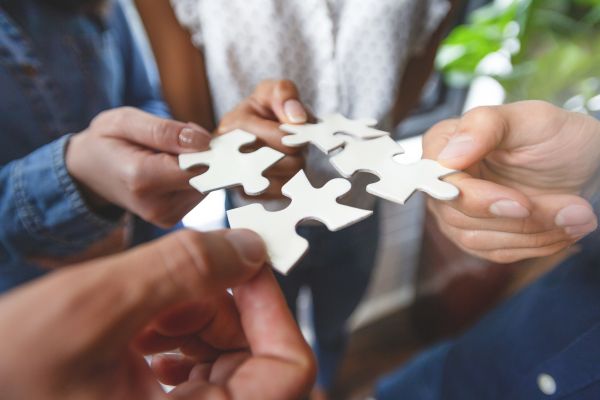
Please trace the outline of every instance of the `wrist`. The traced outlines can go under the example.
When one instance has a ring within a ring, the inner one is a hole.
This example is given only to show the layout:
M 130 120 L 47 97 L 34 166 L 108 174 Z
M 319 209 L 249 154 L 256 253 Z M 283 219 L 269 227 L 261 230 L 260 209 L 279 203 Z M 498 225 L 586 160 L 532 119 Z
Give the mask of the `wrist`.
M 67 171 L 73 180 L 81 196 L 89 208 L 94 212 L 104 217 L 111 219 L 121 218 L 123 210 L 113 204 L 101 195 L 94 191 L 86 182 L 85 172 L 86 170 L 84 163 L 86 159 L 85 146 L 85 139 L 81 133 L 71 136 L 65 147 L 65 164 Z

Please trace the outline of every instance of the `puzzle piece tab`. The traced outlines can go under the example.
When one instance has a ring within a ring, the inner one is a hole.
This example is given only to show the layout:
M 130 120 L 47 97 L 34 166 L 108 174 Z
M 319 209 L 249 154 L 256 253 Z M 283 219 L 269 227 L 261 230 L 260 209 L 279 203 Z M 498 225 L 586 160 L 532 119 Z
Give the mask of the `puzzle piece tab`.
M 311 143 L 325 153 L 327 153 L 343 145 L 345 141 L 343 136 L 335 135 L 338 133 L 344 133 L 353 137 L 363 139 L 369 139 L 389 135 L 387 132 L 373 128 L 377 121 L 370 119 L 352 120 L 346 118 L 340 114 L 333 114 L 322 119 L 319 123 L 298 125 L 290 124 L 281 125 L 280 129 L 291 134 L 282 138 L 282 143 L 287 146 L 292 147 L 297 147 Z
M 268 147 L 264 147 L 250 153 L 243 153 L 239 151 L 240 147 L 255 142 L 256 137 L 249 133 L 238 129 L 213 139 L 210 144 L 210 150 L 196 153 L 183 154 L 179 155 L 179 166 L 183 169 L 188 169 L 197 166 L 209 166 L 208 170 L 204 173 L 191 179 L 189 184 L 202 193 L 206 194 L 211 191 L 241 185 L 247 195 L 259 195 L 269 187 L 269 180 L 261 175 L 266 169 L 284 157 L 284 154 Z
M 262 205 L 254 204 L 230 210 L 227 214 L 231 228 L 246 228 L 257 232 L 265 241 L 272 266 L 281 273 L 287 274 L 290 270 L 306 252 L 308 248 L 308 242 L 296 233 L 296 225 L 303 220 L 312 219 L 322 222 L 330 231 L 337 231 L 370 216 L 373 212 L 336 203 L 336 199 L 349 191 L 351 187 L 350 182 L 340 178 L 331 180 L 321 188 L 316 188 L 311 185 L 304 172 L 300 171 L 289 181 L 283 187 L 281 192 L 292 200 L 289 206 L 285 209 L 274 212 L 266 211 Z
M 452 200 L 459 195 L 458 189 L 454 186 L 439 179 L 458 171 L 443 167 L 436 161 L 424 159 L 412 164 L 401 164 L 393 160 L 393 156 L 404 153 L 402 147 L 389 137 L 382 137 L 373 140 L 363 141 L 350 138 L 346 140 L 346 144 L 343 150 L 331 158 L 332 165 L 345 177 L 349 177 L 358 172 L 368 172 L 378 176 L 380 180 L 367 186 L 367 192 L 393 202 L 404 204 L 413 193 L 418 190 L 422 191 L 437 199 L 444 200 Z

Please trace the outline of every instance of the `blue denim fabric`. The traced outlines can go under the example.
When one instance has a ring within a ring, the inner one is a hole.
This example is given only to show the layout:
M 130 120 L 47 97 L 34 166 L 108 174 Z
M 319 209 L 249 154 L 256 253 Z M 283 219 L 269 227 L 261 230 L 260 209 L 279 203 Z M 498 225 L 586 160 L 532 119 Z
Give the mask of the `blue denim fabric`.
M 463 335 L 454 340 L 445 342 L 422 354 L 402 369 L 378 382 L 376 400 L 400 399 L 423 400 L 467 400 L 508 399 L 512 400 L 559 399 L 600 399 L 600 233 L 583 240 L 583 251 L 569 259 L 493 311 Z M 553 395 L 544 394 L 538 386 L 537 379 L 540 374 L 549 374 L 556 383 L 556 391 Z
M 99 112 L 119 106 L 133 106 L 161 116 L 167 116 L 168 112 L 157 91 L 150 83 L 146 67 L 131 34 L 121 7 L 115 2 L 103 17 L 95 17 L 57 11 L 36 0 L 8 0 L 0 3 L 0 218 L 0 293 L 44 272 L 25 260 L 32 257 L 64 256 L 83 250 L 115 228 L 118 222 L 97 215 L 87 207 L 64 165 L 64 153 L 70 133 L 82 131 Z

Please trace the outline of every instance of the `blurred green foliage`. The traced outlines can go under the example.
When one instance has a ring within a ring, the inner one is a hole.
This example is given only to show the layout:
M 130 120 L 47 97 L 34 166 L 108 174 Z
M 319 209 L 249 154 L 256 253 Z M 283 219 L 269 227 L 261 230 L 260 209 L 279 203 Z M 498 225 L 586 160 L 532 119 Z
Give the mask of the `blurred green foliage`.
M 500 81 L 507 91 L 507 100 L 532 99 L 544 99 L 562 106 L 576 95 L 585 102 L 600 93 L 600 39 L 600 0 L 509 0 L 502 2 L 503 6 L 494 3 L 477 10 L 470 15 L 467 23 L 454 29 L 443 43 L 436 59 L 437 68 L 442 71 L 447 82 L 452 86 L 464 86 L 480 73 L 488 75 L 490 71 L 481 71 L 481 61 L 493 53 L 500 53 L 512 63 L 512 69 L 490 74 Z

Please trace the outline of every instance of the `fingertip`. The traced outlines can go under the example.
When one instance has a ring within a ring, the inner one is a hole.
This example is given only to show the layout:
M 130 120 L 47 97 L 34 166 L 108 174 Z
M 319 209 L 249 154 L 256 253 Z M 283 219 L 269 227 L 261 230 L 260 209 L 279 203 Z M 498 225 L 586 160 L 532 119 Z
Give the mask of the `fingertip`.
M 308 116 L 307 112 L 303 106 L 298 100 L 294 99 L 290 99 L 285 101 L 283 107 L 283 111 L 289 123 L 296 124 L 302 124 L 307 122 Z
M 195 123 L 187 123 L 186 126 L 181 129 L 178 136 L 178 143 L 183 151 L 199 151 L 208 150 L 210 142 L 212 138 L 209 132 Z
M 267 255 L 265 243 L 260 236 L 251 230 L 243 229 L 232 229 L 225 234 L 225 238 L 233 246 L 240 258 L 252 267 L 256 267 L 257 270 L 264 265 L 267 259 Z
M 460 189 L 460 196 L 452 203 L 452 207 L 471 217 L 482 218 L 496 217 L 500 218 L 523 219 L 529 217 L 532 211 L 532 205 L 530 200 L 526 195 L 515 189 L 492 182 L 480 179 L 474 178 L 465 173 L 460 173 L 448 178 L 447 181 Z
M 510 218 L 517 219 L 521 219 L 529 217 L 531 213 L 529 209 L 525 206 L 514 200 L 508 199 L 501 199 L 496 201 L 490 205 L 489 210 L 491 214 L 497 217 Z
M 579 239 L 591 233 L 597 229 L 598 225 L 598 219 L 591 205 L 585 203 L 581 204 L 570 204 L 560 209 L 556 214 L 554 222 L 555 222 L 556 226 L 563 228 L 566 234 L 575 239 Z

